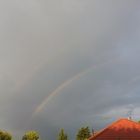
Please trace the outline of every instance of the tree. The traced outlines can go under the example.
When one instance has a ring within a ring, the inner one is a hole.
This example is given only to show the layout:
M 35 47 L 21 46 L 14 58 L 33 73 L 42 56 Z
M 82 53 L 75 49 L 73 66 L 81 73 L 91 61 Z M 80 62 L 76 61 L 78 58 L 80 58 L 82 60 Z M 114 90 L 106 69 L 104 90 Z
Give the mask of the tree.
M 26 132 L 24 136 L 23 135 L 22 140 L 39 140 L 39 134 L 35 131 L 30 131 Z
M 67 140 L 68 138 L 67 134 L 64 132 L 64 128 L 63 130 L 62 128 L 58 136 L 58 140 Z
M 5 131 L 0 131 L 0 140 L 11 140 L 12 139 L 12 135 Z
M 91 135 L 91 133 L 89 127 L 83 127 L 81 128 L 80 128 L 76 136 L 76 140 L 83 140 L 88 139 Z

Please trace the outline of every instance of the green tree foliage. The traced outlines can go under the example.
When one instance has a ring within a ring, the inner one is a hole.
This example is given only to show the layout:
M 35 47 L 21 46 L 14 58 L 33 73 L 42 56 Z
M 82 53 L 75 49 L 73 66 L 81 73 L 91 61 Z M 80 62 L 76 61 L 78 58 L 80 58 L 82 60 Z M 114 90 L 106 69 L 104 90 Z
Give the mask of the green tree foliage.
M 9 134 L 9 133 L 4 131 L 0 131 L 0 140 L 11 140 L 12 138 L 11 134 Z
M 24 136 L 23 135 L 22 140 L 39 140 L 39 134 L 35 131 L 30 131 L 26 132 Z
M 62 128 L 58 136 L 58 140 L 67 140 L 68 138 L 67 134 L 64 132 L 64 128 L 63 130 Z
M 80 129 L 77 134 L 76 136 L 76 140 L 84 140 L 88 139 L 91 135 L 91 133 L 89 127 L 84 127 L 80 128 Z

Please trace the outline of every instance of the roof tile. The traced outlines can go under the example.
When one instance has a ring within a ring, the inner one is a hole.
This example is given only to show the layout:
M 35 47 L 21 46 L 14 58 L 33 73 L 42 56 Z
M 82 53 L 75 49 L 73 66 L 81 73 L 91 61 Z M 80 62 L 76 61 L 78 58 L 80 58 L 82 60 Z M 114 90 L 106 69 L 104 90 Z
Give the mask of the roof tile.
M 113 123 L 101 131 L 96 135 L 89 138 L 89 140 L 140 140 L 140 124 L 131 120 L 125 119 L 121 119 Z

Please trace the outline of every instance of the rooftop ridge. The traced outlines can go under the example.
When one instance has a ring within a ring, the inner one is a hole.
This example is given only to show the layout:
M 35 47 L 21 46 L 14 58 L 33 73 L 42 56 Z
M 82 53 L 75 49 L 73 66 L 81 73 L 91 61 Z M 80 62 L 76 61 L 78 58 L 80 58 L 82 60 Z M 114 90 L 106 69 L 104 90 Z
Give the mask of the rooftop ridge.
M 139 123 L 132 120 L 130 120 L 126 118 L 121 118 L 119 119 L 106 127 L 103 129 L 98 133 L 94 136 L 94 135 L 89 138 L 89 140 L 93 139 L 94 140 L 95 139 L 103 133 L 113 126 L 119 122 L 124 120 L 127 121 L 132 122 L 130 123 L 135 123 L 135 124 L 140 126 L 140 124 Z

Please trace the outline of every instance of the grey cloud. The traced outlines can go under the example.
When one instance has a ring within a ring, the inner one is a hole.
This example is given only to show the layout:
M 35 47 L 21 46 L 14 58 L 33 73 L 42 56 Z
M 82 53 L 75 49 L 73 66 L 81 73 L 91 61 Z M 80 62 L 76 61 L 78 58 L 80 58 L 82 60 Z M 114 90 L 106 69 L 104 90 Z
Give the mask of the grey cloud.
M 88 125 L 97 129 L 101 128 L 112 121 L 120 117 L 126 117 L 130 105 L 134 106 L 134 115 L 137 120 L 139 116 L 139 81 L 139 71 L 140 67 L 139 62 L 139 36 L 140 32 L 139 5 L 139 1 L 135 0 L 114 0 L 116 1 L 108 0 L 86 0 L 59 0 L 40 0 L 42 1 L 33 0 L 15 1 L 0 1 L 0 14 L 1 18 L 0 29 L 0 63 L 1 67 L 0 72 L 0 101 L 1 119 L 0 123 L 2 128 L 12 131 L 17 139 L 27 130 L 32 129 L 39 131 L 43 139 L 55 139 L 58 131 L 62 126 L 68 131 L 71 139 L 73 139 L 77 129 L 83 125 Z M 34 119 L 31 118 L 33 112 L 38 105 L 54 90 L 63 83 L 70 78 L 92 66 L 96 67 L 84 76 L 74 81 L 54 97 Z M 111 61 L 112 59 L 112 63 L 107 63 Z

